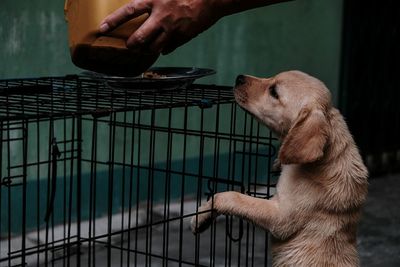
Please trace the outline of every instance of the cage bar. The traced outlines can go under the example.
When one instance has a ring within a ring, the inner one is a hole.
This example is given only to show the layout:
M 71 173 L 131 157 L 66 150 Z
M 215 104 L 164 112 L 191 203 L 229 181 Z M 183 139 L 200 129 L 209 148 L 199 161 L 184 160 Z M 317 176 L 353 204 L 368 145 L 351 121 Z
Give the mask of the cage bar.
M 206 233 L 194 236 L 189 229 L 189 221 L 198 211 L 197 207 L 221 191 L 233 190 L 261 198 L 270 198 L 274 191 L 276 174 L 270 169 L 276 154 L 277 141 L 269 131 L 236 105 L 230 87 L 198 84 L 170 89 L 156 88 L 136 89 L 116 87 L 107 82 L 75 76 L 28 79 L 0 80 L 1 187 L 0 192 L 0 266 L 268 266 L 268 233 L 236 218 L 220 216 Z

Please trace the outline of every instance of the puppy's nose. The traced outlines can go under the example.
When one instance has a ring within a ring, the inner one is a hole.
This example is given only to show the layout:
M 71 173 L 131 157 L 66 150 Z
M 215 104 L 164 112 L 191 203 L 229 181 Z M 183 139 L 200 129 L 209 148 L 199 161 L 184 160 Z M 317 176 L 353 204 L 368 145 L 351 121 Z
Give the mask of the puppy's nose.
M 237 87 L 238 85 L 242 85 L 246 83 L 246 79 L 244 75 L 238 75 L 236 79 L 236 83 Z

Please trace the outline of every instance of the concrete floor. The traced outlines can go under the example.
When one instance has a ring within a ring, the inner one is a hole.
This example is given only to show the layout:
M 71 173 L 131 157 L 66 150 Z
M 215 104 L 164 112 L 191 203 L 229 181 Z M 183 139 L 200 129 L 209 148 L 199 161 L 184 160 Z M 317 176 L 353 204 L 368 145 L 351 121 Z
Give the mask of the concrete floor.
M 361 261 L 361 266 L 372 267 L 396 267 L 400 266 L 400 174 L 398 174 L 370 179 L 369 196 L 364 211 L 363 217 L 359 229 L 358 244 Z
M 370 179 L 369 195 L 359 228 L 358 245 L 361 261 L 361 266 L 372 267 L 400 267 L 400 174 L 396 174 Z M 214 229 L 215 235 L 211 234 L 209 230 L 201 235 L 201 241 L 199 242 L 200 252 L 198 256 L 201 266 L 210 266 L 210 262 L 215 266 L 264 266 L 266 251 L 265 247 L 266 241 L 265 232 L 260 229 L 245 226 L 243 238 L 241 243 L 229 242 L 225 234 L 225 225 L 226 221 L 223 216 L 220 216 Z M 169 258 L 181 259 L 188 262 L 194 262 L 196 241 L 194 236 L 189 229 L 189 217 L 182 221 L 178 220 L 168 224 L 168 251 L 163 250 L 163 244 L 165 236 L 165 225 L 154 226 L 151 233 L 152 237 L 151 250 L 152 254 L 161 255 L 168 253 Z M 125 236 L 115 236 L 112 242 L 115 247 L 127 247 L 129 242 L 131 250 L 135 246 L 141 251 L 145 251 L 150 245 L 146 242 L 149 232 L 142 230 L 136 234 L 132 231 L 129 239 Z M 111 266 L 134 266 L 149 266 L 149 259 L 139 253 L 136 259 L 132 253 L 129 260 L 130 265 L 127 264 L 127 253 L 115 248 L 110 250 Z M 93 266 L 93 258 L 96 262 L 96 266 L 107 266 L 107 250 L 104 243 L 98 243 L 95 250 L 92 249 L 91 266 Z M 82 245 L 81 266 L 88 266 L 89 260 L 88 246 Z M 159 206 L 159 210 L 155 206 L 153 217 L 155 221 L 162 220 L 163 211 L 163 207 Z M 156 257 L 151 257 L 151 266 L 166 266 L 166 262 Z M 195 202 L 187 202 L 185 206 L 185 214 L 191 214 L 195 209 Z M 180 205 L 171 203 L 171 217 L 178 217 Z M 68 266 L 68 260 L 62 259 L 44 266 Z M 181 222 L 183 226 L 182 236 L 183 244 L 181 256 L 179 256 L 179 237 Z M 76 254 L 70 258 L 70 266 L 76 266 Z M 168 266 L 180 266 L 176 261 L 168 261 Z M 53 256 L 57 259 L 57 253 L 63 253 L 59 251 L 54 254 L 49 253 L 49 260 Z M 231 252 L 227 255 L 226 245 L 227 239 Z M 237 236 L 237 225 L 233 225 L 234 231 L 233 235 Z M 36 266 L 36 255 L 33 262 L 27 266 Z M 246 241 L 255 245 L 246 246 Z M 215 256 L 211 256 L 210 251 L 215 251 Z M 269 256 L 268 264 L 270 267 L 270 258 Z M 184 264 L 181 266 L 192 266 Z M 0 264 L 1 267 L 6 265 Z
M 361 266 L 370 267 L 400 267 L 400 174 L 370 179 L 369 196 L 364 211 L 361 223 L 359 228 L 358 245 L 361 261 Z M 242 244 L 241 249 L 241 261 L 239 266 L 246 266 L 246 256 L 249 260 L 249 266 L 264 266 L 265 248 L 265 236 L 262 230 L 256 228 L 254 234 L 255 242 L 254 251 L 250 250 L 246 252 L 246 246 Z M 214 261 L 215 266 L 225 266 L 225 229 L 224 231 L 225 220 L 221 217 L 217 224 L 216 233 L 217 246 L 215 247 L 216 255 Z M 194 238 L 189 231 L 186 225 L 184 231 L 184 254 L 183 258 L 193 262 L 194 252 Z M 210 243 L 205 236 L 212 236 L 206 232 L 203 237 L 206 239 L 201 242 L 200 262 L 207 266 L 211 263 L 209 257 Z M 174 240 L 179 232 L 179 228 L 177 224 L 171 224 L 170 243 L 170 250 L 173 251 L 177 249 L 177 240 Z M 159 232 L 155 231 L 153 234 L 154 245 L 160 242 L 159 248 L 154 248 L 154 253 L 162 254 L 161 245 L 162 234 L 161 228 Z M 233 245 L 232 255 L 230 264 L 234 267 L 238 265 L 235 245 Z M 152 266 L 163 266 L 162 261 L 153 258 L 152 262 Z M 145 266 L 144 257 L 139 256 L 137 266 Z M 120 265 L 119 257 L 113 257 L 113 266 Z M 146 234 L 139 235 L 139 242 L 144 242 Z M 99 259 L 97 266 L 105 266 L 105 261 Z M 179 266 L 177 263 L 169 262 L 168 266 Z M 254 253 L 254 263 L 251 258 L 249 254 Z M 171 252 L 170 257 L 177 256 Z M 252 231 L 250 231 L 250 241 L 252 237 Z M 188 224 L 187 219 L 184 224 Z M 267 266 L 271 266 L 270 261 Z M 114 253 L 118 255 L 119 251 Z

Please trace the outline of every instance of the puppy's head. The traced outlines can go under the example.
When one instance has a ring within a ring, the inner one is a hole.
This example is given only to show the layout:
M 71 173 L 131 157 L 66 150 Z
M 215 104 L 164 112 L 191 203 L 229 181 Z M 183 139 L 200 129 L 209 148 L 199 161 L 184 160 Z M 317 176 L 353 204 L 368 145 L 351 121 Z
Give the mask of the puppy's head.
M 329 124 L 326 115 L 328 110 L 331 106 L 331 98 L 330 93 L 321 81 L 304 73 L 297 71 L 287 71 L 270 78 L 258 78 L 250 76 L 239 75 L 236 80 L 236 84 L 234 92 L 237 103 L 242 107 L 254 115 L 257 119 L 265 124 L 283 140 L 279 154 L 279 158 L 282 164 L 297 164 L 314 162 L 323 156 L 325 146 L 327 141 Z

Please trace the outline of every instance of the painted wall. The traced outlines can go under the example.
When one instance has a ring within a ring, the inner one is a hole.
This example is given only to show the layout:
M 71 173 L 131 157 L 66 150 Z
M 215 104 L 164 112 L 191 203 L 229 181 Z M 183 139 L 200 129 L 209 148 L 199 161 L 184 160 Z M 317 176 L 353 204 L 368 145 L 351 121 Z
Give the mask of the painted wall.
M 206 78 L 201 82 L 231 85 L 238 73 L 245 73 L 262 76 L 268 76 L 283 70 L 300 69 L 318 77 L 326 83 L 333 93 L 336 101 L 339 83 L 339 67 L 341 36 L 342 0 L 298 0 L 291 2 L 255 10 L 222 19 L 211 29 L 170 55 L 161 57 L 155 65 L 164 66 L 191 66 L 212 68 L 219 72 L 215 76 Z M 67 29 L 63 14 L 63 0 L 0 0 L 0 79 L 11 78 L 62 75 L 81 72 L 70 61 L 67 40 Z M 46 194 L 41 194 L 42 199 L 38 198 L 37 185 L 44 190 L 48 185 L 48 166 L 44 165 L 40 168 L 32 168 L 28 170 L 29 203 L 34 206 L 28 208 L 35 213 L 39 208 L 45 212 Z M 29 136 L 33 141 L 39 136 L 41 151 L 37 151 L 38 143 L 28 142 L 28 158 L 33 161 L 48 158 L 49 150 L 46 126 L 34 125 L 29 128 Z M 15 231 L 19 231 L 21 201 L 17 186 L 13 194 L 4 187 L 0 193 L 0 206 L 2 223 L 8 212 L 6 199 L 8 192 L 12 197 L 9 207 L 14 207 Z M 179 166 L 182 153 L 183 138 L 174 138 L 174 145 L 170 157 Z M 11 148 L 12 152 L 3 149 L 4 155 L 10 154 L 13 164 L 21 161 L 22 144 L 16 144 Z M 187 155 L 189 167 L 198 166 L 198 149 L 190 149 Z M 155 158 L 157 165 L 166 163 L 167 147 L 160 145 L 163 151 L 157 151 Z M 200 109 L 192 108 L 193 112 L 190 116 L 190 125 L 198 128 L 200 117 Z M 204 157 L 211 159 L 214 152 L 215 142 L 204 143 Z M 207 115 L 205 125 L 210 126 L 215 125 L 215 109 L 209 109 Z M 182 112 L 177 108 L 173 114 L 174 124 L 182 122 Z M 84 148 L 90 143 L 91 131 L 86 129 L 84 133 Z M 143 146 L 141 154 L 148 154 L 150 146 L 145 141 L 148 137 L 140 142 Z M 229 146 L 218 151 L 222 162 L 228 162 L 225 157 Z M 157 119 L 161 124 L 166 121 L 167 113 L 160 110 Z M 237 127 L 242 127 L 244 112 L 238 112 Z M 230 108 L 221 109 L 221 118 L 229 118 Z M 55 135 L 62 139 L 63 133 L 62 126 L 57 125 Z M 0 233 L 12 226 L 0 224 Z M 116 145 L 124 141 L 122 135 L 117 135 Z M 59 192 L 55 201 L 59 205 L 63 195 Z M 228 130 L 231 123 L 229 120 L 221 120 Z M 100 148 L 98 153 L 108 155 L 107 148 Z M 193 139 L 193 143 L 188 143 L 189 148 L 196 147 L 197 141 Z M 30 217 L 29 227 L 35 225 L 34 217 Z M 83 175 L 87 175 L 90 166 L 85 166 Z M 142 113 L 143 120 L 148 119 L 150 114 Z M 165 136 L 158 136 L 160 142 L 166 142 Z M 44 214 L 37 213 L 37 218 L 42 220 Z M 82 213 L 87 214 L 89 208 L 85 206 Z M 106 135 L 110 132 L 106 130 L 98 134 Z M 120 146 L 116 146 L 116 151 L 121 152 Z M 97 212 L 105 212 L 105 206 Z M 41 127 L 41 136 L 36 130 Z M 2 173 L 2 177 L 13 174 Z M 139 140 L 132 140 L 138 146 Z M 8 166 L 4 160 L 2 167 Z M 194 181 L 186 185 L 195 185 Z M 64 187 L 64 192 L 68 191 L 68 187 Z M 8 168 L 2 168 L 5 173 Z M 10 132 L 16 135 L 22 134 Z
M 264 76 L 270 75 L 283 70 L 298 69 L 308 72 L 323 80 L 337 97 L 338 86 L 341 32 L 342 0 L 298 0 L 291 2 L 267 7 L 224 18 L 208 31 L 170 55 L 161 57 L 155 65 L 166 66 L 192 66 L 213 68 L 219 73 L 215 76 L 204 80 L 204 82 L 230 85 L 238 73 L 246 73 Z M 70 63 L 67 41 L 66 26 L 63 15 L 64 0 L 36 0 L 32 1 L 20 0 L 0 0 L 0 78 L 28 77 L 70 74 L 81 72 Z

